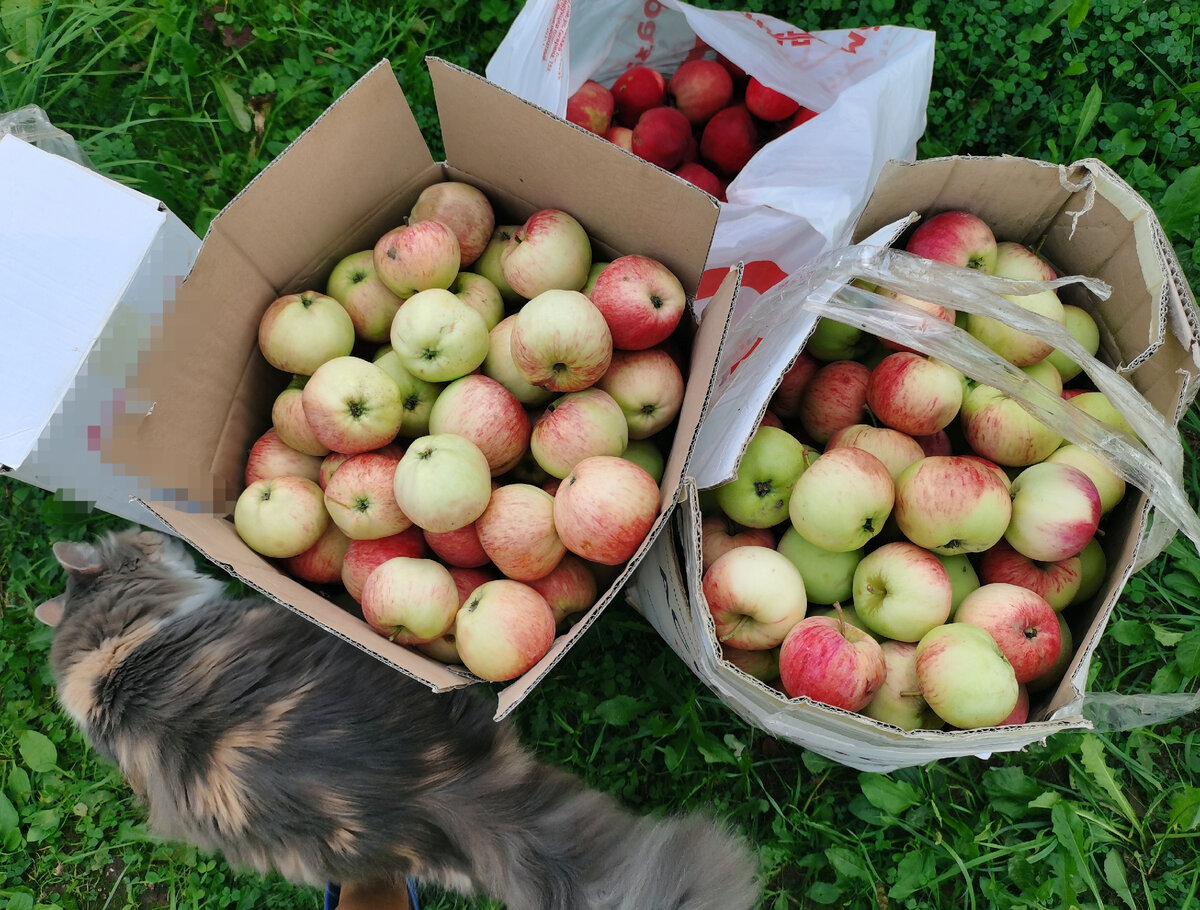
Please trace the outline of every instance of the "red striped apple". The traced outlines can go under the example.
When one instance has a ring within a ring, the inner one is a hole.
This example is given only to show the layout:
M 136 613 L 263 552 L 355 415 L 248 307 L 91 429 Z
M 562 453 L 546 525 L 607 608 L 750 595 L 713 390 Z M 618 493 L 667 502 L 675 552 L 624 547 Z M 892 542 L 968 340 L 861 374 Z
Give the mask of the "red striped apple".
M 451 382 L 441 390 L 430 411 L 428 429 L 429 434 L 455 433 L 473 441 L 486 456 L 493 477 L 511 470 L 520 460 L 529 446 L 531 427 L 529 416 L 519 401 L 500 383 L 482 374 L 469 374 Z
M 430 221 L 440 222 L 451 229 L 457 240 L 460 252 L 460 270 L 468 267 L 476 261 L 488 244 L 495 226 L 494 212 L 490 201 L 483 191 L 466 182 L 450 180 L 430 185 L 421 191 L 407 219 L 409 225 Z
M 525 304 L 516 315 L 510 335 L 510 346 L 513 363 L 521 377 L 530 384 L 561 393 L 581 390 L 596 383 L 611 364 L 613 348 L 612 336 L 604 316 L 588 298 L 579 291 L 552 289 L 539 294 Z
M 1057 614 L 1046 600 L 1027 588 L 1005 583 L 986 583 L 965 597 L 955 614 L 955 622 L 979 626 L 992 636 L 1012 668 L 1018 683 L 1027 683 L 1051 669 L 1058 658 L 1061 648 L 1061 637 Z
M 299 555 L 315 544 L 329 525 L 330 519 L 323 502 L 323 494 L 318 484 L 310 479 L 292 474 L 254 481 L 240 495 L 235 504 L 233 519 L 237 533 L 250 549 L 264 556 L 283 559 Z
M 504 279 L 515 292 L 528 300 L 552 289 L 579 290 L 586 282 L 592 260 L 591 242 L 584 227 L 571 215 L 558 209 L 542 209 L 532 214 L 507 241 L 500 257 L 500 267 Z
M 982 459 L 966 456 L 928 456 L 903 471 L 896 483 L 895 519 L 900 530 L 911 542 L 942 555 L 980 552 L 989 548 L 1003 537 L 1012 513 L 1012 503 L 1008 488 L 1003 479 Z
M 639 350 L 652 347 L 665 341 L 678 326 L 686 308 L 687 295 L 678 278 L 661 262 L 648 256 L 633 254 L 617 257 L 598 275 L 589 297 L 602 314 L 610 330 L 614 347 L 625 350 Z
M 718 641 L 725 646 L 750 650 L 768 650 L 780 645 L 792 627 L 806 616 L 807 602 L 804 583 L 799 571 L 787 558 L 772 548 L 751 545 L 733 548 L 714 560 L 702 576 L 702 590 L 705 602 L 714 622 Z
M 554 514 L 555 527 L 568 550 L 592 562 L 613 566 L 627 562 L 646 538 L 658 514 L 661 496 L 657 483 L 643 468 L 620 457 L 600 455 L 583 459 L 561 483 L 555 495 Z
M 432 288 L 448 288 L 461 269 L 461 249 L 453 229 L 438 221 L 422 221 L 396 228 L 381 236 L 373 248 L 373 261 L 377 275 L 386 287 L 402 299 L 407 299 L 420 291 Z
M 932 710 L 947 723 L 960 729 L 973 729 L 998 725 L 1008 718 L 1019 700 L 1019 685 L 1013 668 L 992 636 L 980 627 L 960 622 L 953 622 L 936 627 L 926 634 L 917 645 L 916 668 L 921 693 Z
M 374 569 L 367 578 L 361 594 L 361 602 L 364 619 L 371 628 L 391 641 L 410 645 L 433 640 L 443 635 L 454 624 L 460 601 L 457 588 L 447 568 L 435 560 L 422 558 L 396 557 L 384 562 Z
M 881 532 L 894 504 L 895 486 L 886 466 L 871 453 L 855 448 L 841 448 L 826 451 L 813 461 L 795 483 L 789 503 L 789 513 L 792 524 L 803 537 L 820 547 L 838 552 L 851 551 L 862 547 Z
M 332 519 L 347 536 L 353 539 L 377 539 L 399 533 L 412 526 L 413 522 L 401 509 L 395 499 L 393 489 L 394 474 L 400 459 L 377 453 L 370 452 L 355 455 L 345 461 L 333 472 L 324 489 L 324 501 Z
M 511 483 L 496 487 L 486 508 L 474 523 L 481 547 L 498 570 L 507 577 L 520 581 L 530 581 L 547 576 L 564 557 L 566 550 L 554 527 L 554 497 L 539 487 L 529 484 Z
M 870 634 L 847 623 L 837 616 L 810 616 L 795 624 L 784 639 L 780 649 L 780 678 L 785 691 L 790 698 L 803 697 L 849 711 L 858 711 L 867 705 L 886 680 L 886 664 L 881 645 Z
M 374 250 L 363 250 L 346 256 L 333 267 L 327 280 L 326 293 L 338 301 L 349 314 L 357 337 L 364 341 L 378 343 L 387 342 L 392 319 L 403 301 L 379 279 L 374 264 Z
M 353 356 L 346 356 L 332 359 L 318 367 L 302 390 L 302 403 L 305 416 L 316 437 L 332 451 L 353 454 L 370 451 L 391 442 L 398 433 L 403 415 L 403 403 L 399 386 L 386 371 L 372 362 Z
M 528 585 L 509 578 L 486 582 L 474 590 L 458 611 L 455 623 L 456 645 L 463 665 L 481 679 L 496 682 L 512 679 L 526 672 L 545 656 L 553 642 L 556 633 L 554 614 L 544 598 Z
M 1032 559 L 1053 562 L 1078 554 L 1096 533 L 1102 515 L 1100 497 L 1095 485 L 1085 473 L 1068 464 L 1047 462 L 1026 467 L 1012 482 L 1012 516 L 1003 536 L 1013 548 Z

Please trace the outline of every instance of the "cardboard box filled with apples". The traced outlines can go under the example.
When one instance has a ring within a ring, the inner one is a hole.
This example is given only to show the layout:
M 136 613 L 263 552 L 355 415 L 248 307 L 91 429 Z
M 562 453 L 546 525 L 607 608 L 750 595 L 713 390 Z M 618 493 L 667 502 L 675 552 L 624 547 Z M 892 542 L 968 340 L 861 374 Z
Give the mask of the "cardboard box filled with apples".
M 661 544 L 635 578 L 632 596 L 675 650 L 741 715 L 770 731 L 856 767 L 882 771 L 939 758 L 1020 748 L 1061 729 L 1088 726 L 1081 708 L 1091 653 L 1137 560 L 1149 509 L 1146 492 L 1126 482 L 1125 446 L 1142 434 L 1169 437 L 1195 392 L 1197 321 L 1193 298 L 1148 207 L 1097 161 L 1062 169 L 1019 159 L 943 159 L 887 169 L 859 222 L 857 238 L 912 253 L 910 279 L 926 260 L 1018 281 L 1051 281 L 1068 274 L 1098 279 L 1112 289 L 1109 297 L 1076 280 L 1007 300 L 1060 326 L 1062 346 L 1015 326 L 1010 314 L 949 307 L 936 266 L 900 291 L 859 279 L 849 281 L 871 295 L 876 321 L 839 320 L 787 305 L 734 332 L 727 347 L 741 384 L 719 365 L 716 402 L 700 434 L 695 487 L 675 518 L 679 553 Z M 1140 396 L 1140 410 L 1122 412 L 1066 348 L 1116 366 Z M 964 332 L 995 357 L 1007 390 L 955 366 L 954 330 Z M 892 319 L 914 326 L 908 334 L 875 334 L 865 328 Z M 940 323 L 949 348 L 935 347 Z M 935 303 L 920 298 L 921 280 Z
M 117 422 L 108 456 L 155 489 L 147 504 L 173 530 L 235 576 L 438 691 L 484 680 L 502 684 L 496 715 L 506 715 L 551 668 L 612 598 L 666 523 L 682 479 L 738 285 L 735 270 L 700 325 L 689 312 L 717 218 L 717 204 L 702 192 L 614 151 L 469 72 L 430 60 L 448 162 L 435 164 L 386 61 L 362 78 L 216 218 L 157 341 L 139 363 L 133 398 Z

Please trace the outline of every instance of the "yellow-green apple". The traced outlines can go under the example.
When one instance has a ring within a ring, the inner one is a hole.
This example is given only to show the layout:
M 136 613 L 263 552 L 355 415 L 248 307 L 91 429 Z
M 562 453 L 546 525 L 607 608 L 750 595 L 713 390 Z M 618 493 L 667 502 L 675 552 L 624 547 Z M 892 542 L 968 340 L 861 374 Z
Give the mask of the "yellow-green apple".
M 487 565 L 491 561 L 480 543 L 475 521 L 459 528 L 443 532 L 423 531 L 424 538 L 430 549 L 448 567 L 477 568 Z
M 821 364 L 810 352 L 802 351 L 796 357 L 781 378 L 769 402 L 769 410 L 781 418 L 790 420 L 798 417 L 800 405 L 804 388 Z
M 1131 425 L 1105 394 L 1098 391 L 1083 391 L 1069 398 L 1070 402 L 1081 410 L 1098 420 L 1136 437 Z
M 1006 540 L 1002 540 L 980 555 L 978 575 L 982 584 L 1003 583 L 1016 585 L 1029 589 L 1043 598 L 1058 612 L 1071 604 L 1082 583 L 1082 561 L 1078 555 L 1051 562 L 1033 560 L 1016 551 Z
M 509 239 L 522 225 L 506 224 L 496 226 L 483 253 L 471 266 L 471 270 L 489 279 L 498 290 L 507 308 L 515 308 L 526 299 L 512 289 L 504 278 L 500 265 L 500 258 Z
M 302 403 L 305 417 L 318 440 L 333 451 L 349 454 L 356 454 L 376 449 L 392 441 L 398 433 L 404 412 L 400 388 L 392 377 L 375 363 L 355 356 L 342 356 L 328 361 L 317 368 L 302 390 Z
M 847 447 L 859 448 L 871 453 L 883 462 L 894 480 L 910 465 L 923 458 L 925 454 L 919 443 L 910 435 L 888 427 L 879 427 L 866 424 L 852 424 L 836 432 L 825 445 L 826 450 Z
M 1061 644 L 1059 655 L 1054 664 L 1050 669 L 1027 683 L 1026 687 L 1030 693 L 1039 693 L 1057 685 L 1063 678 L 1074 656 L 1074 638 L 1064 614 L 1057 614 Z
M 1017 280 L 1051 281 L 1058 277 L 1057 271 L 1042 257 L 1026 245 L 1012 241 L 998 241 L 996 261 L 991 273 Z
M 748 110 L 756 117 L 767 122 L 775 122 L 785 120 L 793 116 L 799 108 L 799 103 L 783 93 L 764 84 L 752 75 L 748 80 L 745 89 L 745 102 Z
M 1015 549 L 1032 559 L 1053 562 L 1077 555 L 1096 533 L 1101 517 L 1101 502 L 1096 486 L 1084 472 L 1068 464 L 1044 462 L 1026 467 L 1011 483 L 1012 516 L 1003 536 Z
M 233 516 L 235 530 L 246 545 L 263 556 L 284 559 L 300 554 L 315 544 L 329 525 L 330 519 L 323 502 L 323 494 L 318 484 L 309 478 L 292 475 L 282 475 L 255 481 L 245 488 L 236 501 Z
M 771 684 L 779 680 L 779 647 L 758 651 L 747 650 L 721 645 L 721 658 L 745 674 L 766 683 Z
M 853 600 L 856 611 L 866 626 L 878 635 L 899 641 L 917 642 L 932 628 L 945 622 L 951 613 L 953 592 L 948 573 L 935 554 L 910 542 L 896 541 L 876 548 L 862 558 L 855 569 L 853 580 Z
M 766 528 L 750 528 L 740 525 L 721 512 L 701 517 L 701 538 L 702 572 L 708 568 L 716 558 L 736 547 L 751 545 L 772 548 L 776 546 L 775 536 L 771 530 Z
M 461 602 L 454 581 L 447 568 L 438 561 L 426 558 L 394 557 L 377 566 L 367 577 L 361 593 L 361 604 L 364 619 L 373 630 L 396 643 L 411 645 L 432 640 L 445 634 L 454 623 Z
M 947 723 L 960 729 L 973 729 L 998 725 L 1010 715 L 1019 700 L 1019 685 L 1013 668 L 990 633 L 977 626 L 956 621 L 936 627 L 926 634 L 917 645 L 916 670 L 921 693 L 932 710 Z
M 929 707 L 921 693 L 916 671 L 916 643 L 886 640 L 881 643 L 886 668 L 884 681 L 871 700 L 861 709 L 861 713 L 876 720 L 896 726 L 907 731 L 922 729 L 940 729 L 944 723 Z
M 1026 683 L 1048 671 L 1058 658 L 1061 648 L 1061 638 L 1057 613 L 1046 600 L 1033 591 L 1018 585 L 997 582 L 983 584 L 964 599 L 955 614 L 954 622 L 978 626 L 988 632 L 994 639 L 1012 668 L 1018 683 Z
M 272 425 L 283 442 L 292 448 L 309 455 L 324 456 L 330 453 L 330 449 L 317 439 L 303 412 L 302 397 L 302 389 L 307 382 L 308 376 L 295 375 L 289 384 L 274 400 L 271 411 Z
M 321 460 L 319 474 L 316 478 L 323 491 L 327 485 L 329 479 L 339 466 L 353 456 L 346 453 L 332 452 Z
M 355 455 L 343 462 L 330 477 L 324 489 L 325 505 L 334 523 L 351 539 L 377 539 L 399 533 L 412 526 L 413 522 L 401 509 L 395 500 L 393 489 L 395 471 L 400 459 L 374 452 L 368 452 Z
M 1070 605 L 1075 606 L 1091 598 L 1097 592 L 1104 582 L 1107 572 L 1107 558 L 1098 538 L 1095 537 L 1084 546 L 1079 555 L 1081 562 L 1081 585 Z
M 1064 326 L 1074 339 L 1091 355 L 1095 356 L 1099 350 L 1100 338 L 1099 329 L 1095 320 L 1086 310 L 1071 304 L 1064 304 Z M 1080 374 L 1082 366 L 1056 348 L 1045 359 L 1056 368 L 1064 382 L 1074 378 Z
M 319 480 L 322 458 L 297 451 L 286 444 L 276 430 L 272 428 L 264 432 L 252 445 L 249 451 L 244 472 L 244 482 L 247 487 L 256 481 L 286 475 L 297 475 L 315 481 Z
M 960 411 L 960 424 L 965 440 L 973 451 L 1002 466 L 1017 467 L 1034 464 L 1047 458 L 1064 441 L 1060 435 L 1027 410 L 1018 400 L 991 386 L 978 384 L 967 394 Z
M 1006 482 L 982 459 L 966 456 L 928 456 L 903 471 L 896 483 L 895 518 L 901 533 L 912 542 L 941 555 L 983 552 L 1003 537 L 1012 513 L 1012 502 Z
M 646 439 L 669 426 L 681 409 L 685 388 L 684 379 L 675 361 L 664 348 L 656 347 L 638 350 L 614 350 L 610 366 L 595 385 L 613 397 L 625 415 L 629 439 Z
M 1061 396 L 1063 387 L 1061 376 L 1055 368 L 1046 359 L 1020 368 L 1022 372 L 1050 390 L 1057 396 Z M 968 381 L 968 392 L 974 385 L 974 381 Z
M 350 540 L 332 521 L 318 540 L 304 552 L 283 561 L 284 567 L 288 573 L 300 579 L 315 585 L 331 585 L 340 583 L 343 563 Z
M 394 492 L 397 503 L 419 528 L 437 532 L 454 530 L 475 521 L 484 511 L 492 495 L 491 471 L 485 455 L 474 443 L 462 436 L 448 433 L 425 436 L 413 441 L 395 469 Z
M 663 104 L 666 98 L 667 84 L 666 77 L 653 68 L 646 66 L 635 66 L 626 70 L 614 80 L 610 89 L 613 95 L 617 122 L 625 127 L 632 128 L 638 121 L 643 112 Z
M 631 151 L 640 158 L 667 170 L 671 170 L 685 160 L 689 147 L 694 140 L 691 125 L 680 110 L 664 105 L 645 111 L 633 127 L 631 141 Z
M 793 525 L 804 538 L 824 549 L 843 552 L 859 549 L 881 532 L 894 504 L 895 487 L 887 468 L 877 457 L 861 449 L 847 447 L 824 452 L 812 462 L 796 481 L 789 503 L 789 514 Z
M 501 320 L 489 333 L 489 349 L 481 368 L 483 373 L 499 382 L 507 389 L 526 407 L 536 407 L 547 403 L 555 397 L 558 393 L 538 385 L 534 385 L 525 379 L 517 368 L 512 355 L 511 333 L 516 324 L 517 314 L 513 313 Z
M 792 627 L 806 616 L 807 602 L 804 582 L 799 571 L 786 557 L 770 547 L 748 545 L 731 549 L 715 559 L 702 576 L 702 590 L 705 602 L 714 622 L 718 641 L 725 646 L 750 650 L 764 650 L 778 647 Z
M 598 584 L 596 575 L 589 563 L 573 554 L 566 553 L 549 573 L 544 576 L 526 582 L 546 599 L 554 614 L 557 628 L 561 631 L 565 629 L 570 617 L 588 610 L 595 604 L 598 594 Z
M 679 324 L 686 307 L 686 293 L 678 278 L 661 262 L 648 256 L 633 254 L 617 257 L 598 275 L 589 297 L 602 314 L 610 330 L 614 347 L 629 351 L 653 347 L 665 341 Z
M 842 427 L 868 422 L 866 395 L 871 369 L 863 363 L 853 360 L 838 360 L 824 365 L 814 374 L 805 387 L 800 406 L 799 420 L 802 427 L 815 444 L 824 445 Z
M 820 317 L 805 343 L 804 352 L 820 362 L 827 363 L 845 360 L 858 360 L 869 351 L 874 343 L 872 336 L 857 327 L 838 322 L 827 317 Z
M 599 276 L 610 263 L 609 261 L 593 261 L 589 271 L 588 278 L 583 287 L 579 290 L 590 299 L 591 293 Z
M 437 221 L 423 221 L 413 224 L 403 225 L 384 234 L 373 247 L 373 262 L 379 279 L 397 296 L 407 300 L 419 291 L 434 288 L 446 289 L 453 282 L 461 267 L 461 252 L 457 237 L 451 228 Z
M 622 408 L 610 394 L 595 386 L 563 395 L 548 404 L 534 422 L 529 439 L 529 449 L 538 465 L 552 477 L 565 478 L 582 458 L 597 455 L 621 456 L 628 442 L 628 427 Z
M 946 570 L 951 581 L 952 593 L 952 601 L 950 619 L 954 617 L 954 612 L 966 595 L 980 586 L 980 578 L 969 556 L 963 552 L 958 554 L 935 554 Z
M 521 404 L 501 383 L 482 374 L 473 373 L 455 380 L 446 385 L 435 401 L 429 415 L 428 430 L 430 434 L 454 433 L 469 439 L 477 445 L 486 457 L 494 477 L 511 470 L 520 460 L 529 446 L 532 422 Z
M 1093 451 L 1072 443 L 1065 443 L 1043 460 L 1048 463 L 1062 463 L 1069 464 L 1083 471 L 1094 483 L 1100 496 L 1102 514 L 1108 514 L 1124 497 L 1126 486 L 1124 478 L 1110 467 L 1106 461 Z
M 555 528 L 568 550 L 587 560 L 609 566 L 621 565 L 631 558 L 648 534 L 657 516 L 661 498 L 659 487 L 649 473 L 632 462 L 616 456 L 598 455 L 583 459 L 560 484 L 555 495 L 554 514 Z
M 539 487 L 528 484 L 513 483 L 499 486 L 494 490 L 487 507 L 474 523 L 480 544 L 494 565 L 504 576 L 520 581 L 529 581 L 547 576 L 558 564 L 567 552 L 554 527 L 554 497 Z
M 789 504 L 794 486 L 816 455 L 816 450 L 807 446 L 785 429 L 762 425 L 755 432 L 742 454 L 735 477 L 715 489 L 715 501 L 722 512 L 740 525 L 755 528 L 771 528 L 787 520 Z
M 805 539 L 790 523 L 779 538 L 775 548 L 795 565 L 804 580 L 806 593 L 810 603 L 825 605 L 849 601 L 852 597 L 854 572 L 866 552 L 862 548 L 841 552 L 836 552 L 819 547 Z
M 327 280 L 326 293 L 340 303 L 350 316 L 357 337 L 363 341 L 380 343 L 388 340 L 391 321 L 403 301 L 380 280 L 374 266 L 374 250 L 363 250 L 348 255 L 338 262 L 331 271 Z
M 715 60 L 700 58 L 681 63 L 674 71 L 667 83 L 666 93 L 676 109 L 683 113 L 692 126 L 701 126 L 716 113 L 731 102 L 734 92 L 733 80 L 728 70 Z
M 504 301 L 498 289 L 487 277 L 471 271 L 461 271 L 456 277 L 448 289 L 480 314 L 489 332 L 505 315 Z
M 594 384 L 608 369 L 613 353 L 612 336 L 602 314 L 586 296 L 577 291 L 552 289 L 539 294 L 525 303 L 516 315 L 509 337 L 511 357 L 518 373 L 526 382 L 558 393 L 578 391 Z
M 428 382 L 413 375 L 403 364 L 400 357 L 389 343 L 380 347 L 373 356 L 373 362 L 387 372 L 396 382 L 400 389 L 403 413 L 398 436 L 409 439 L 429 434 L 429 416 L 434 402 L 446 384 Z
M 564 119 L 600 136 L 608 130 L 615 112 L 615 101 L 611 91 L 606 87 L 593 79 L 588 79 L 568 97 Z
M 661 483 L 665 469 L 665 458 L 661 449 L 652 439 L 641 439 L 639 440 L 630 440 L 621 456 L 645 469 L 654 479 L 656 483 Z
M 401 363 L 413 375 L 428 382 L 447 382 L 472 372 L 482 364 L 488 351 L 489 330 L 484 318 L 472 307 L 447 289 L 433 288 L 416 293 L 407 299 L 394 318 L 391 328 L 391 344 Z
M 457 649 L 455 628 L 453 624 L 446 633 L 429 642 L 425 642 L 415 645 L 416 650 L 433 659 L 448 665 L 460 665 L 461 661 Z
M 468 267 L 478 259 L 488 244 L 495 226 L 494 210 L 486 194 L 476 186 L 460 181 L 449 180 L 428 186 L 419 195 L 407 219 L 409 225 L 430 221 L 440 222 L 452 230 L 458 242 L 460 253 L 460 269 Z
M 950 210 L 922 220 L 905 245 L 906 252 L 932 260 L 991 273 L 995 265 L 997 257 L 997 242 L 993 232 L 986 222 L 974 214 L 959 210 Z
M 1044 360 L 1053 350 L 1053 345 L 1041 338 L 1015 329 L 999 319 L 978 314 L 968 314 L 966 322 L 967 331 L 988 347 L 1015 365 L 1023 366 Z M 999 252 L 991 273 L 997 276 L 1017 280 L 1045 280 L 1056 277 L 1053 270 L 1029 249 L 1009 242 Z M 1009 301 L 1029 311 L 1043 315 L 1062 325 L 1066 325 L 1064 308 L 1055 291 L 1045 290 L 1028 295 L 1003 295 Z
M 268 306 L 258 324 L 258 345 L 265 359 L 273 366 L 282 371 L 309 376 L 325 361 L 351 353 L 354 343 L 354 326 L 349 314 L 337 300 L 314 290 L 280 296 Z
M 886 665 L 881 646 L 870 634 L 847 623 L 838 616 L 810 616 L 793 625 L 780 647 L 780 679 L 785 692 L 791 698 L 803 697 L 849 711 L 859 711 L 869 703 L 886 678 Z
M 463 665 L 481 679 L 494 682 L 507 681 L 525 673 L 547 654 L 554 640 L 556 631 L 553 611 L 541 594 L 528 585 L 512 579 L 499 579 L 484 583 L 475 589 L 459 609 L 455 623 L 456 645 Z
M 542 209 L 533 213 L 507 241 L 500 257 L 500 267 L 504 279 L 515 292 L 529 300 L 550 289 L 580 290 L 587 279 L 592 260 L 591 244 L 585 229 L 573 216 L 559 209 Z
M 959 413 L 963 397 L 963 381 L 961 373 L 945 363 L 911 352 L 894 352 L 885 357 L 870 371 L 866 389 L 867 404 L 874 416 L 886 426 L 909 435 L 929 435 L 947 427 Z
M 361 602 L 362 590 L 367 578 L 376 567 L 394 557 L 425 558 L 428 554 L 428 548 L 420 528 L 414 526 L 397 534 L 373 540 L 351 540 L 343 560 L 341 579 L 347 591 L 355 601 Z

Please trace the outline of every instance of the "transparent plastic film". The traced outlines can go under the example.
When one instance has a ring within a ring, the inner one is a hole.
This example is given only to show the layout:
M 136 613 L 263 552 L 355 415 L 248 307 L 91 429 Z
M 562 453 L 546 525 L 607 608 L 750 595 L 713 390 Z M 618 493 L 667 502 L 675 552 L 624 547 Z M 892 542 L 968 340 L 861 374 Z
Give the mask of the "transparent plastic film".
M 41 108 L 36 105 L 27 105 L 8 112 L 0 112 L 0 136 L 11 134 L 43 150 L 60 156 L 90 168 L 90 162 L 86 154 L 70 134 L 54 126 Z
M 1184 454 L 1179 435 L 1124 377 L 1089 354 L 1062 325 L 1007 300 L 1003 295 L 1019 297 L 1072 284 L 1083 284 L 1096 298 L 1107 298 L 1111 290 L 1101 281 L 1081 276 L 1068 276 L 1045 282 L 1009 280 L 924 259 L 884 247 L 858 246 L 828 253 L 810 268 L 787 278 L 765 295 L 759 306 L 780 317 L 825 317 L 853 326 L 942 360 L 977 381 L 997 388 L 1014 399 L 1062 437 L 1092 452 L 1130 483 L 1145 492 L 1156 515 L 1138 549 L 1135 570 L 1145 566 L 1181 530 L 1200 551 L 1200 520 L 1186 497 L 1182 481 Z M 1131 426 L 1137 438 L 1082 411 L 1005 360 L 962 329 L 915 306 L 848 284 L 855 279 L 962 312 L 991 316 L 1052 344 L 1076 362 Z

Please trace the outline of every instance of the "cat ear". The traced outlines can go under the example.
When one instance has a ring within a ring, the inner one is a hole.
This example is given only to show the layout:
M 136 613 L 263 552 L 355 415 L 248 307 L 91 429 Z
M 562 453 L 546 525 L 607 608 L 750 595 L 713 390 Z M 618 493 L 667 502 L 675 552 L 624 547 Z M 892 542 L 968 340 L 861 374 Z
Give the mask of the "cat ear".
M 35 617 L 47 626 L 54 627 L 60 623 L 64 612 L 62 603 L 59 599 L 55 598 L 46 601 L 36 607 L 35 612 Z
M 98 551 L 91 545 L 84 543 L 59 541 L 53 544 L 52 548 L 54 555 L 60 566 L 70 574 L 87 576 L 100 574 L 103 567 Z

